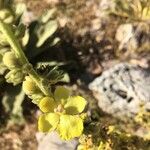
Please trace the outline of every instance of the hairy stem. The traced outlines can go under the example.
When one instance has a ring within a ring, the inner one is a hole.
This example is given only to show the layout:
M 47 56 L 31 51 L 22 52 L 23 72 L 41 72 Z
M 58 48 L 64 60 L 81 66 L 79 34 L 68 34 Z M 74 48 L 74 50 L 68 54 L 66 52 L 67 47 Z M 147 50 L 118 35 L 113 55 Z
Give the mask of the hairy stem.
M 43 86 L 42 83 L 42 79 L 37 73 L 29 62 L 24 53 L 19 43 L 13 33 L 9 25 L 5 24 L 4 22 L 0 20 L 0 31 L 3 33 L 11 47 L 12 47 L 12 50 L 18 58 L 23 65 L 31 66 L 30 69 L 30 71 L 28 73 L 29 75 L 37 85 L 44 94 L 45 95 L 50 95 L 50 93 L 47 87 Z

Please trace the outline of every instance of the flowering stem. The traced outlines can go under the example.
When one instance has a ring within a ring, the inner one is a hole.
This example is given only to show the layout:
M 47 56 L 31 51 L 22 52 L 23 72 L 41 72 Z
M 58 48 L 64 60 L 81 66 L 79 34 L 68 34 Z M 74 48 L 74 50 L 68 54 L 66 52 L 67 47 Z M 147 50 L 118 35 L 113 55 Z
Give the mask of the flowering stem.
M 8 42 L 12 48 L 12 50 L 18 58 L 22 64 L 29 66 L 31 66 L 29 71 L 28 72 L 29 75 L 32 79 L 37 85 L 44 94 L 45 95 L 50 95 L 50 92 L 47 87 L 43 86 L 42 83 L 42 79 L 37 73 L 29 62 L 24 53 L 19 43 L 13 33 L 9 25 L 5 24 L 4 22 L 0 20 L 0 30 L 4 35 Z

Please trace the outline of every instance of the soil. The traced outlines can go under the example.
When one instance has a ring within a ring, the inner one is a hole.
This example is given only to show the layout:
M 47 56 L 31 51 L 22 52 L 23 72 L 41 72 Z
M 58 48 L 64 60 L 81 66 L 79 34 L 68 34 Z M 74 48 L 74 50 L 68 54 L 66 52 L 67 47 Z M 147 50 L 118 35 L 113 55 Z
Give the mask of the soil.
M 35 138 L 37 128 L 35 123 L 26 122 L 25 124 L 20 126 L 18 125 L 14 125 L 10 127 L 6 128 L 2 131 L 1 130 L 0 137 L 0 149 L 3 150 L 35 150 L 37 149 L 37 145 L 36 136 Z
M 89 102 L 92 107 L 90 108 L 92 113 L 93 120 L 97 120 L 101 115 L 101 121 L 105 122 L 106 124 L 110 124 L 116 122 L 116 120 L 114 120 L 109 116 L 97 108 L 97 103 L 91 93 L 83 82 L 87 83 L 86 82 L 86 78 L 87 78 L 87 82 L 94 77 L 101 74 L 103 71 L 115 64 L 119 62 L 121 60 L 116 59 L 116 57 L 110 57 L 110 55 L 113 55 L 113 51 L 108 48 L 108 51 L 103 53 L 109 53 L 109 57 L 108 55 L 106 59 L 101 59 L 100 61 L 98 56 L 98 58 L 96 57 L 95 59 L 95 54 L 88 53 L 88 54 L 84 56 L 85 58 L 90 57 L 89 59 L 91 63 L 88 61 L 82 63 L 82 70 L 85 66 L 86 67 L 85 72 L 86 72 L 84 76 L 82 76 L 83 72 L 79 75 L 78 71 L 79 73 L 78 67 L 75 73 L 74 71 L 70 74 L 72 75 L 72 79 L 73 81 L 77 81 L 76 83 L 72 83 L 71 87 L 76 94 L 84 95 L 84 96 Z M 31 119 L 32 120 L 27 120 L 24 125 L 12 125 L 8 127 L 1 127 L 0 136 L 0 149 L 3 150 L 36 150 L 37 148 L 36 131 L 37 133 L 37 122 L 35 118 Z M 41 4 L 41 0 L 35 0 L 37 1 L 31 0 L 25 0 L 30 10 L 34 10 L 34 12 L 38 15 L 42 13 L 42 11 L 49 7 L 48 3 L 51 1 L 45 0 L 43 0 Z M 78 50 L 78 44 L 77 47 L 70 45 L 65 41 L 62 41 L 67 45 L 60 47 L 59 47 L 61 51 L 61 48 L 66 50 L 66 46 L 70 46 L 69 48 L 74 51 Z M 27 113 L 26 115 L 27 119 L 29 116 L 30 119 L 30 113 Z M 139 63 L 140 65 L 143 61 L 137 61 L 134 63 Z M 36 110 L 33 115 L 35 117 L 36 115 Z M 105 42 L 104 43 L 100 43 L 105 45 L 107 45 Z M 58 0 L 50 0 L 55 2 Z M 70 53 L 66 54 L 70 57 Z M 84 47 L 80 47 L 82 51 L 82 49 Z M 92 73 L 92 76 L 88 75 Z M 92 98 L 95 101 L 91 101 Z M 23 1 L 21 0 L 15 0 L 18 1 Z M 30 107 L 32 108 L 30 109 L 36 109 L 34 108 Z M 85 65 L 85 64 L 89 64 L 90 65 Z M 73 58 L 74 60 L 74 56 L 72 56 Z M 111 119 L 111 123 L 109 122 Z M 67 59 L 67 55 L 66 58 L 64 59 Z M 109 42 L 108 44 L 109 47 Z M 70 50 L 66 51 L 67 52 Z

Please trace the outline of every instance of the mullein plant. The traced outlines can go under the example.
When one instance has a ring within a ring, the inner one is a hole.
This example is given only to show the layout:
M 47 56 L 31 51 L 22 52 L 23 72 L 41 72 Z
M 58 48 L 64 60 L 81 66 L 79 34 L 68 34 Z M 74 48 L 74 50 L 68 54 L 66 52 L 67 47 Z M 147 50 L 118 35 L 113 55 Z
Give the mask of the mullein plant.
M 82 133 L 84 128 L 83 124 L 86 114 L 82 113 L 85 107 L 87 102 L 83 97 L 79 96 L 72 96 L 67 88 L 60 86 L 56 86 L 54 92 L 51 87 L 55 83 L 47 78 L 38 74 L 29 61 L 23 51 L 22 46 L 16 35 L 17 29 L 14 24 L 14 16 L 8 8 L 4 10 L 0 10 L 0 37 L 1 53 L 0 57 L 1 63 L 3 67 L 5 77 L 7 82 L 15 85 L 22 84 L 22 88 L 26 95 L 31 99 L 33 103 L 37 105 L 42 112 L 43 113 L 39 116 L 38 123 L 38 127 L 39 131 L 47 133 L 53 131 L 57 131 L 62 139 L 68 140 L 75 137 L 79 137 Z M 40 47 L 48 37 L 48 29 L 44 34 L 43 38 L 37 42 L 37 47 Z M 59 80 L 59 74 L 57 72 L 57 77 L 54 79 L 56 84 Z M 51 34 L 56 29 L 50 29 Z
M 40 62 L 38 56 L 47 51 L 51 51 L 51 47 L 55 45 L 59 42 L 59 38 L 55 34 L 56 30 L 57 32 L 58 25 L 54 15 L 55 13 L 55 9 L 51 9 L 44 12 L 41 16 L 34 19 L 26 22 L 24 18 L 25 14 L 28 13 L 25 3 L 18 3 L 14 5 L 11 0 L 0 0 L 0 19 L 5 23 L 9 25 L 11 24 L 11 29 L 16 38 L 20 45 L 20 46 L 27 57 L 34 65 L 34 67 L 40 76 L 50 81 L 50 84 L 54 84 L 60 81 L 65 82 L 69 82 L 69 76 L 62 71 L 58 69 L 58 66 L 62 66 L 64 64 L 56 62 L 58 61 L 53 62 L 48 57 L 46 63 L 44 57 Z M 23 92 L 20 84 L 25 77 L 26 73 L 25 72 L 26 69 L 19 69 L 22 63 L 16 59 L 16 53 L 12 52 L 8 42 L 0 31 L 0 86 L 5 85 L 5 92 L 3 92 L 3 97 L 2 95 L 1 99 L 5 114 L 9 117 L 4 120 L 9 123 L 18 123 L 22 124 L 24 121 L 22 103 L 24 99 L 25 95 Z M 15 62 L 15 67 L 14 65 L 10 65 L 12 60 Z M 5 84 L 5 80 L 6 81 L 13 84 L 9 84 Z M 12 90 L 12 85 L 16 85 Z M 38 94 L 36 94 L 36 97 L 39 98 Z M 8 63 L 8 59 L 10 60 Z M 24 70 L 24 72 L 21 71 Z M 26 68 L 26 64 L 25 67 Z
M 5 8 L 4 11 L 0 11 L 4 15 L 0 15 L 0 75 L 5 76 L 7 82 L 16 85 L 20 84 L 24 92 L 23 94 L 17 95 L 18 99 L 19 97 L 23 98 L 24 93 L 29 97 L 35 105 L 37 105 L 42 112 L 38 119 L 38 127 L 39 131 L 46 133 L 53 131 L 55 131 L 59 134 L 62 139 L 67 140 L 71 139 L 75 137 L 79 137 L 79 143 L 78 150 L 92 150 L 99 149 L 97 150 L 112 149 L 125 149 L 123 148 L 132 149 L 149 149 L 147 141 L 143 141 L 137 137 L 133 137 L 129 135 L 125 135 L 121 132 L 117 132 L 117 130 L 112 127 L 109 127 L 109 130 L 105 128 L 104 124 L 100 124 L 92 122 L 88 124 L 84 129 L 84 121 L 86 117 L 86 113 L 83 113 L 85 107 L 87 103 L 83 97 L 79 96 L 72 96 L 70 90 L 62 86 L 56 86 L 54 90 L 54 83 L 58 83 L 62 77 L 62 73 L 60 73 L 56 68 L 51 70 L 43 75 L 38 74 L 35 70 L 32 65 L 27 58 L 24 52 L 25 45 L 21 45 L 21 41 L 22 34 L 18 31 L 23 31 L 22 24 L 17 28 L 14 23 L 15 23 L 15 17 L 11 10 Z M 138 148 L 134 147 L 139 143 L 143 143 L 143 147 L 139 146 Z M 35 46 L 40 47 L 40 43 Z M 18 110 L 14 109 L 15 113 Z M 42 42 L 38 42 L 43 44 L 43 39 Z M 43 21 L 44 26 L 46 25 Z M 47 37 L 47 33 L 45 32 Z

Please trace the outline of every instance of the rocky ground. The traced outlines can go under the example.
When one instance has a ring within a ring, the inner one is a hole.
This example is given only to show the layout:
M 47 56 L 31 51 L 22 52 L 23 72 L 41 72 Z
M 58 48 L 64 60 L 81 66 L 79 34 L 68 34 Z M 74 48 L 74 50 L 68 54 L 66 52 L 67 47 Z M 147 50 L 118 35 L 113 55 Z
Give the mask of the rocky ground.
M 69 69 L 72 81 L 70 87 L 74 92 L 84 96 L 88 101 L 90 106 L 88 113 L 93 115 L 94 119 L 100 118 L 105 123 L 111 124 L 109 120 L 114 124 L 119 120 L 112 119 L 112 116 L 107 115 L 110 114 L 122 118 L 122 114 L 130 118 L 134 114 L 138 112 L 136 105 L 142 99 L 145 105 L 149 109 L 150 98 L 149 91 L 150 87 L 149 83 L 150 77 L 150 55 L 149 51 L 150 45 L 149 46 L 150 38 L 150 29 L 149 24 L 142 23 L 138 24 L 137 22 L 133 23 L 124 23 L 123 25 L 113 16 L 108 16 L 105 10 L 113 6 L 113 3 L 109 4 L 108 0 L 93 0 L 89 1 L 83 0 L 80 1 L 76 0 L 73 1 L 69 0 L 43 0 L 41 4 L 41 0 L 24 0 L 26 3 L 31 16 L 31 18 L 41 14 L 45 9 L 55 7 L 57 10 L 56 19 L 58 20 L 60 27 L 57 34 L 61 39 L 61 44 L 57 48 L 61 51 L 62 57 L 57 59 L 67 62 L 71 60 L 76 64 L 74 68 Z M 9 150 L 49 150 L 48 147 L 50 147 L 54 150 L 74 150 L 77 144 L 76 140 L 67 142 L 61 141 L 58 136 L 54 133 L 46 135 L 37 132 L 36 122 L 33 118 L 34 121 L 27 121 L 23 126 L 12 126 L 5 129 L 0 132 L 0 149 Z M 130 128 L 132 125 L 131 126 L 126 123 L 122 128 L 127 128 L 134 133 L 135 130 Z M 136 128 L 137 134 L 141 134 L 141 130 L 137 130 L 137 125 Z M 103 113 L 106 109 L 108 114 Z M 15 0 L 19 2 L 23 0 Z M 123 65 L 116 65 L 121 63 Z
M 10 126 L 12 127 L 4 128 L 3 126 L 4 130 L 0 132 L 0 148 L 3 150 L 33 150 L 37 150 L 37 146 L 36 133 L 36 125 L 35 123 L 31 123 L 27 122 L 26 124 L 21 126 L 16 125 Z

